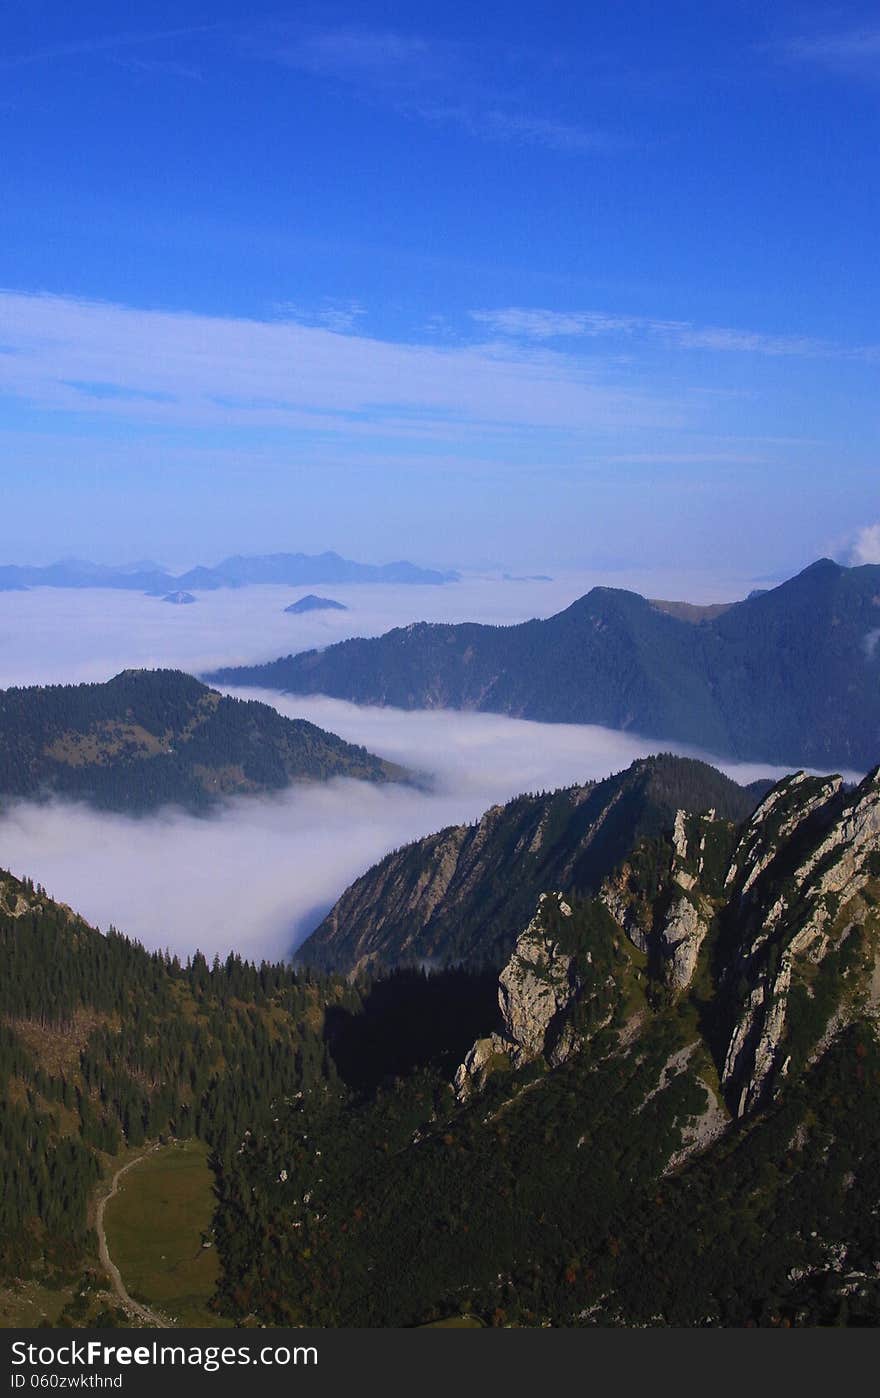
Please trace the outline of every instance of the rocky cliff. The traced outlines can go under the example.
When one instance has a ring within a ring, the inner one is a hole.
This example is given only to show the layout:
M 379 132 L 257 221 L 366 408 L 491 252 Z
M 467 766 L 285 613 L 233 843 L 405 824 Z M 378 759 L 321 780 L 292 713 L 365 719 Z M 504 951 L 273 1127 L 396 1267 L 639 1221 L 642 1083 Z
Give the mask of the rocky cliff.
M 714 809 L 697 816 L 678 810 L 670 830 L 641 844 L 604 882 L 596 899 L 566 901 L 562 893 L 544 894 L 499 977 L 500 1030 L 475 1044 L 456 1073 L 455 1088 L 462 1101 L 494 1071 L 538 1060 L 553 1068 L 612 1023 L 627 1046 L 646 1018 L 674 1010 L 691 1030 L 683 1049 L 713 1063 L 717 1091 L 706 1107 L 715 1113 L 722 1097 L 735 1118 L 764 1106 L 792 1070 L 803 1071 L 845 1028 L 860 1021 L 876 1024 L 880 1005 L 880 771 L 876 769 L 851 791 L 837 778 L 813 778 L 799 772 L 773 788 L 744 826 L 721 820 Z
M 386 1074 L 374 1100 L 333 1091 L 329 1083 L 278 1109 L 270 1130 L 249 1139 L 231 1159 L 218 1221 L 218 1250 L 237 1260 L 248 1237 L 252 1264 L 230 1301 L 272 1323 L 419 1324 L 469 1314 L 495 1325 L 713 1326 L 877 1324 L 880 1319 L 880 1044 L 878 1040 L 880 909 L 880 772 L 856 786 L 798 773 L 775 786 L 753 813 L 731 821 L 713 802 L 697 810 L 679 802 L 657 832 L 641 836 L 588 895 L 551 883 L 509 932 L 509 949 L 497 977 L 495 1013 L 483 998 L 454 1050 L 405 1079 Z M 466 973 L 458 970 L 442 1044 L 462 1027 Z M 400 970 L 387 985 L 430 984 L 431 978 Z

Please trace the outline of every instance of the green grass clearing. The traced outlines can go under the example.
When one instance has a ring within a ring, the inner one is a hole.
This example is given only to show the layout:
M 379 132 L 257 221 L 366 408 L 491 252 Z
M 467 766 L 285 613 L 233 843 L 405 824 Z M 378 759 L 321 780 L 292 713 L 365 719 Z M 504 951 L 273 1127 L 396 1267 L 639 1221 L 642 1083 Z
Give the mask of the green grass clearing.
M 210 1312 L 207 1304 L 214 1291 L 220 1267 L 215 1250 L 202 1246 L 203 1236 L 209 1236 L 214 1208 L 213 1175 L 208 1166 L 206 1146 L 193 1140 L 170 1145 L 147 1157 L 120 1180 L 119 1193 L 108 1203 L 104 1217 L 108 1248 L 132 1297 L 158 1310 L 181 1326 L 222 1326 L 231 1324 Z

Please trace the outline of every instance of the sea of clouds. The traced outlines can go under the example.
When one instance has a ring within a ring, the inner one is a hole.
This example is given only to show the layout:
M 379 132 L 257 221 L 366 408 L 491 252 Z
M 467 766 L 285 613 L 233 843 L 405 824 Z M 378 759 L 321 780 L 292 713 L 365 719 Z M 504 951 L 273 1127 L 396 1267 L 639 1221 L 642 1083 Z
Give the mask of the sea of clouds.
M 389 850 L 451 823 L 472 822 L 487 808 L 517 794 L 603 777 L 645 754 L 663 749 L 695 752 L 661 740 L 589 726 L 539 724 L 492 715 L 365 708 L 322 697 L 292 698 L 269 691 L 229 690 L 273 704 L 287 716 L 303 717 L 431 778 L 430 790 L 345 780 L 293 787 L 274 797 L 237 799 L 209 819 L 168 810 L 148 819 L 107 815 L 70 803 L 15 803 L 0 813 L 0 866 L 31 877 L 103 929 L 112 924 L 150 946 L 224 954 L 233 948 L 255 958 L 284 956 L 305 938 L 348 884 Z M 351 605 L 351 612 L 288 616 L 282 609 L 298 593 L 288 588 L 258 587 L 201 594 L 196 605 L 177 607 L 125 592 L 42 590 L 0 594 L 0 685 L 103 680 L 127 665 L 177 666 L 196 673 L 213 665 L 259 660 L 416 620 L 476 620 L 508 623 L 556 611 L 586 590 L 588 578 L 570 577 L 543 584 L 472 578 L 448 587 L 329 586 L 314 589 Z M 762 764 L 736 764 L 700 754 L 743 782 L 782 771 Z M 641 589 L 672 596 L 668 577 Z M 699 600 L 730 596 L 716 589 Z
M 513 623 L 558 612 L 596 585 L 632 588 L 648 596 L 682 598 L 697 602 L 725 601 L 745 596 L 755 582 L 747 577 L 684 573 L 672 568 L 666 572 L 564 573 L 545 581 L 507 581 L 495 576 L 465 575 L 460 582 L 445 585 L 319 584 L 296 587 L 268 585 L 200 592 L 194 605 L 174 605 L 141 593 L 98 589 L 35 588 L 25 591 L 0 591 L 0 686 L 105 680 L 126 666 L 178 667 L 195 674 L 223 665 L 248 664 L 358 636 L 372 636 L 415 621 Z M 286 614 L 285 606 L 311 592 L 343 603 L 349 610 Z

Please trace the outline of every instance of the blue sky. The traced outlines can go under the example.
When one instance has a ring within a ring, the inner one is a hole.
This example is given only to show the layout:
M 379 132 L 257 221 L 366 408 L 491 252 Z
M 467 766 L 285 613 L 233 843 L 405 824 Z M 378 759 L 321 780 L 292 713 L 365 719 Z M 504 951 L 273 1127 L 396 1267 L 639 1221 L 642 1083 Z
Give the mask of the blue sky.
M 1 561 L 45 561 L 70 551 L 107 562 L 147 554 L 173 564 L 285 548 L 471 566 L 587 567 L 691 561 L 784 574 L 821 553 L 880 561 L 877 376 L 880 365 L 877 259 L 880 14 L 876 5 L 705 0 L 561 4 L 249 4 L 109 4 L 0 0 L 0 465 L 5 503 Z

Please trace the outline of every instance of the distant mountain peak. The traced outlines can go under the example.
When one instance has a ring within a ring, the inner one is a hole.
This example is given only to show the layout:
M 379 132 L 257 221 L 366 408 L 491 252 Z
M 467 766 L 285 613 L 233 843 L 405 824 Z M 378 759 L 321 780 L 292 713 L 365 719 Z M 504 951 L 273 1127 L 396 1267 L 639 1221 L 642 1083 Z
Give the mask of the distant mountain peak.
M 880 756 L 880 701 L 876 673 L 880 564 L 848 569 L 823 558 L 794 578 L 749 600 L 705 607 L 651 601 L 625 588 L 595 587 L 555 615 L 511 625 L 414 623 L 376 638 L 353 639 L 265 664 L 218 671 L 207 678 L 234 685 L 249 684 L 300 694 L 322 694 L 356 703 L 413 709 L 440 708 L 493 712 L 536 721 L 597 724 L 669 742 L 688 743 L 707 752 L 782 765 L 866 769 Z
M 284 608 L 285 613 L 297 615 L 322 610 L 347 611 L 348 607 L 344 604 L 332 599 L 312 594 L 308 594 Z
M 318 555 L 300 553 L 277 553 L 258 556 L 232 555 L 213 567 L 198 565 L 177 576 L 149 562 L 116 566 L 94 564 L 84 560 L 68 559 L 45 566 L 0 565 L 0 589 L 11 590 L 32 586 L 49 586 L 63 588 L 99 587 L 148 592 L 152 595 L 192 589 L 215 589 L 265 583 L 300 585 L 311 583 L 392 583 L 438 585 L 459 580 L 458 573 L 422 567 L 405 561 L 381 565 L 359 563 L 346 559 L 331 550 Z

